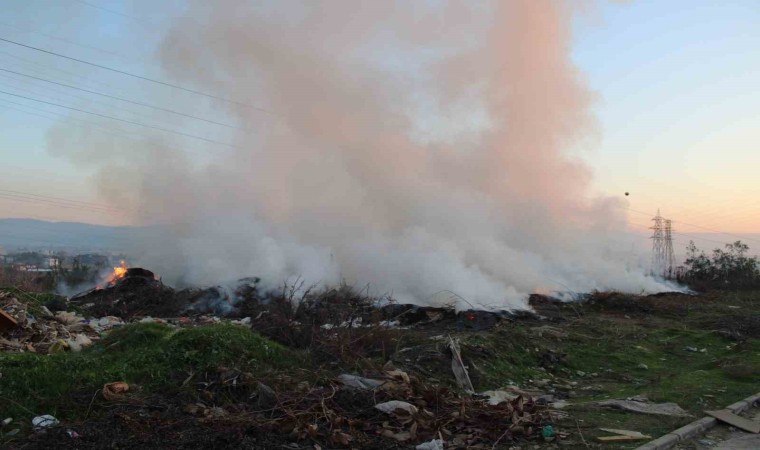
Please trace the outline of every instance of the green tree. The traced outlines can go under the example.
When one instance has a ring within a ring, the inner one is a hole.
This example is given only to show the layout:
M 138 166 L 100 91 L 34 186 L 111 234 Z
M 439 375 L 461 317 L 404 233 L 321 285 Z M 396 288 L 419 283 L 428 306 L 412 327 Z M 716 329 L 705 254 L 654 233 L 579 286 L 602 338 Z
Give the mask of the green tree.
M 726 245 L 724 249 L 714 249 L 710 257 L 696 247 L 692 240 L 687 248 L 687 258 L 685 262 L 686 270 L 685 277 L 686 281 L 710 287 L 737 287 L 735 288 L 754 286 L 760 284 L 760 269 L 758 258 L 754 256 L 748 256 L 749 246 L 739 241 Z

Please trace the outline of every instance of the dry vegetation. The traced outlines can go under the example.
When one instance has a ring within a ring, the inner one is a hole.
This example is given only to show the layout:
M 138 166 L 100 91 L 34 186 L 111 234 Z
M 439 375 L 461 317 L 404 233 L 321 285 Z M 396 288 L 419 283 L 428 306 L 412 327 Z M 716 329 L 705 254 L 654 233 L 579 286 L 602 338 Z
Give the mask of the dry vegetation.
M 168 448 L 236 447 L 241 448 L 407 448 L 440 437 L 452 448 L 507 448 L 527 443 L 572 448 L 584 448 L 600 434 L 599 427 L 633 429 L 654 435 L 665 433 L 691 419 L 654 417 L 603 410 L 592 405 L 596 400 L 644 395 L 654 401 L 674 401 L 696 416 L 708 408 L 722 407 L 755 392 L 754 373 L 760 372 L 760 344 L 758 340 L 760 297 L 756 292 L 714 292 L 699 296 L 669 295 L 642 297 L 598 292 L 582 303 L 568 304 L 537 296 L 531 299 L 537 315 L 479 317 L 475 312 L 456 313 L 442 309 L 417 309 L 397 304 L 377 309 L 372 300 L 345 286 L 321 291 L 284 290 L 264 294 L 250 290 L 234 315 L 251 318 L 250 327 L 215 322 L 196 309 L 190 315 L 174 314 L 167 323 L 136 323 L 106 333 L 100 341 L 80 352 L 0 354 L 3 382 L 0 388 L 5 414 L 13 417 L 18 434 L 8 436 L 9 426 L 2 428 L 4 446 L 11 448 Z M 507 387 L 524 395 L 495 407 L 460 390 L 451 369 L 448 335 L 460 339 L 463 357 L 476 392 Z M 30 433 L 29 420 L 37 414 L 54 414 L 64 425 L 42 433 Z M 338 378 L 346 373 L 382 381 L 382 388 L 367 390 L 349 388 Z M 410 403 L 416 409 L 383 414 L 373 406 L 393 399 Z M 37 310 L 54 299 L 14 290 L 13 295 Z M 103 396 L 103 385 L 116 381 L 128 382 L 130 390 L 116 398 Z M 561 412 L 553 410 L 548 402 L 563 399 L 572 404 Z M 550 442 L 541 437 L 546 425 L 558 432 Z M 154 303 L 143 298 L 139 312 Z M 139 314 L 125 319 L 139 321 Z

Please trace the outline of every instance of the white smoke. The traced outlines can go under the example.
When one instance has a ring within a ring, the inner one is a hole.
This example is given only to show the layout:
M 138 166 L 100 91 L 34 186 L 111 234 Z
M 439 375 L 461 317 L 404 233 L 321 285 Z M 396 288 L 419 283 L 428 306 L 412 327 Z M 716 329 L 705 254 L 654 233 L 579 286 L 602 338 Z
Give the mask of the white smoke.
M 234 134 L 234 148 L 220 148 L 202 159 L 157 141 L 128 151 L 129 156 L 104 157 L 99 184 L 108 198 L 133 205 L 140 222 L 165 224 L 170 231 L 141 242 L 138 262 L 162 275 L 166 282 L 201 285 L 252 275 L 274 285 L 297 276 L 310 283 L 332 284 L 344 281 L 411 303 L 456 302 L 458 307 L 525 308 L 527 295 L 538 290 L 587 292 L 599 288 L 651 292 L 673 288 L 647 276 L 619 233 L 626 225 L 615 200 L 596 197 L 590 189 L 591 171 L 575 151 L 595 132 L 590 108 L 593 97 L 570 58 L 572 10 L 569 2 L 542 0 L 475 2 L 452 0 L 366 2 L 277 0 L 243 4 L 237 0 L 191 1 L 184 16 L 167 32 L 160 59 L 170 79 L 257 108 L 228 104 L 225 114 L 245 129 Z M 58 128 L 51 133 L 57 148 L 82 148 L 82 137 Z M 212 101 L 200 99 L 200 109 Z

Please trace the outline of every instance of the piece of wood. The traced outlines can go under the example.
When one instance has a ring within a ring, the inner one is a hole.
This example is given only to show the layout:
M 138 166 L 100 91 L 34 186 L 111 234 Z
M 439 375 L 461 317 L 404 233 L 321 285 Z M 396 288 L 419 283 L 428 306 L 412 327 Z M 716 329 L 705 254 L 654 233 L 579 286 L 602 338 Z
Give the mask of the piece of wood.
M 463 362 L 460 349 L 457 341 L 456 341 L 449 336 L 449 344 L 452 354 L 452 371 L 459 386 L 468 393 L 473 393 L 474 391 L 467 369 Z
M 0 309 L 0 331 L 4 331 L 13 329 L 19 326 L 18 325 L 15 319 L 4 311 Z
M 705 413 L 725 423 L 755 434 L 760 433 L 760 422 L 755 422 L 737 415 L 726 409 L 721 410 L 711 411 L 705 411 Z
M 599 430 L 620 435 L 633 437 L 640 438 L 650 438 L 650 436 L 647 436 L 642 433 L 637 431 L 618 429 L 601 428 Z
M 650 436 L 643 435 L 639 437 L 637 436 L 618 435 L 616 436 L 604 436 L 596 438 L 600 441 L 605 442 L 631 441 L 647 439 L 651 439 Z

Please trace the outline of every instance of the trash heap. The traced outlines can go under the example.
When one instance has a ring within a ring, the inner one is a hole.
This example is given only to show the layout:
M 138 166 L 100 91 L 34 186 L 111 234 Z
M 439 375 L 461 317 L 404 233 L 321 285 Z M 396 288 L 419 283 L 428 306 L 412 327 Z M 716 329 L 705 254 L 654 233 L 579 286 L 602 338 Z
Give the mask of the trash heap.
M 93 341 L 98 340 L 103 332 L 125 323 L 118 317 L 108 316 L 96 319 L 87 319 L 74 312 L 58 311 L 54 313 L 44 306 L 40 306 L 36 312 L 32 314 L 28 303 L 23 303 L 15 296 L 7 292 L 0 292 L 0 351 L 7 352 L 31 352 L 45 354 L 66 351 L 79 351 L 83 348 L 92 345 Z
M 506 443 L 521 439 L 534 439 L 542 434 L 547 441 L 556 436 L 551 425 L 562 412 L 553 410 L 549 405 L 527 394 L 517 395 L 495 402 L 487 396 L 469 395 L 428 381 L 400 370 L 389 367 L 371 379 L 351 374 L 342 374 L 324 385 L 312 386 L 307 382 L 299 383 L 299 389 L 276 391 L 256 380 L 252 375 L 233 371 L 223 373 L 212 383 L 220 394 L 228 395 L 236 390 L 243 391 L 251 400 L 249 406 L 229 406 L 225 409 L 215 405 L 213 400 L 186 405 L 184 412 L 205 421 L 221 422 L 242 420 L 295 439 L 329 442 L 331 446 L 360 448 L 370 444 L 373 437 L 381 436 L 405 445 L 412 444 L 424 449 L 443 448 L 443 441 L 451 448 L 489 449 L 499 442 Z

